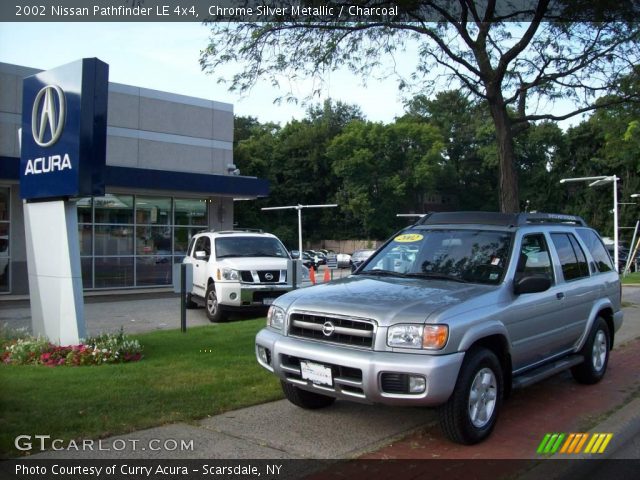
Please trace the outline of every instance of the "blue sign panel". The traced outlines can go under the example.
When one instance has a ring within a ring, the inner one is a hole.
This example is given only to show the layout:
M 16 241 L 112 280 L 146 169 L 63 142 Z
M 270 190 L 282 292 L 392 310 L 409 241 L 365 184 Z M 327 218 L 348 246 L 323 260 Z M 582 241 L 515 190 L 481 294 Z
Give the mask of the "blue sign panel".
M 108 83 L 108 65 L 96 58 L 85 59 L 28 77 L 23 81 L 22 125 L 20 175 L 20 190 L 22 199 L 41 199 L 99 195 L 104 195 Z

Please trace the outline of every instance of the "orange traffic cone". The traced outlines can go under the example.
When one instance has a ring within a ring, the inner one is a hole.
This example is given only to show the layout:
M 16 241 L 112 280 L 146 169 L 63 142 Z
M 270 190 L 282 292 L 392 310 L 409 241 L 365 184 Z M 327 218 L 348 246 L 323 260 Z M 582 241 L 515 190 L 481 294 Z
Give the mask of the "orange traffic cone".
M 309 271 L 309 277 L 312 284 L 314 285 L 316 284 L 315 271 L 313 266 L 310 266 Z
M 325 282 L 325 283 L 330 281 L 330 273 L 328 268 L 325 268 L 323 281 Z

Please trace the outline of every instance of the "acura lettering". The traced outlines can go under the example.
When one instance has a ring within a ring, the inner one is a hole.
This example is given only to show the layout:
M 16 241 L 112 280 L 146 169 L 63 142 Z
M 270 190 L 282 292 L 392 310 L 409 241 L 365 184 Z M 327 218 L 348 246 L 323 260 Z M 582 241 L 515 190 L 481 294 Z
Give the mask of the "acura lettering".
M 24 175 L 35 174 L 39 174 L 67 170 L 71 170 L 72 168 L 71 162 L 68 154 L 64 154 L 63 156 L 57 155 L 36 158 L 28 160 L 25 170 Z

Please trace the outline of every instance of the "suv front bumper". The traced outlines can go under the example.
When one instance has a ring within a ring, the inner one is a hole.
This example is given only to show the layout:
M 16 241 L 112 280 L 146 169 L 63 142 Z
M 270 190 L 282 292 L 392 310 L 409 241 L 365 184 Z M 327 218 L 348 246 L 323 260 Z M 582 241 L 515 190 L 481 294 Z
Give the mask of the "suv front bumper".
M 256 354 L 259 364 L 282 379 L 306 390 L 325 395 L 365 403 L 375 403 L 400 406 L 436 406 L 445 403 L 453 391 L 464 356 L 464 352 L 448 355 L 406 354 L 347 348 L 332 344 L 325 344 L 285 336 L 266 328 L 259 332 L 256 338 Z M 422 393 L 389 393 L 384 391 L 382 385 L 383 374 L 404 374 L 426 378 L 426 390 Z M 306 360 L 330 368 L 332 373 L 333 386 L 319 385 L 302 378 L 299 360 Z
M 238 282 L 219 282 L 215 284 L 218 302 L 221 307 L 229 306 L 234 307 L 252 307 L 269 306 L 274 299 L 291 290 L 289 286 L 285 284 L 266 284 L 256 285 Z

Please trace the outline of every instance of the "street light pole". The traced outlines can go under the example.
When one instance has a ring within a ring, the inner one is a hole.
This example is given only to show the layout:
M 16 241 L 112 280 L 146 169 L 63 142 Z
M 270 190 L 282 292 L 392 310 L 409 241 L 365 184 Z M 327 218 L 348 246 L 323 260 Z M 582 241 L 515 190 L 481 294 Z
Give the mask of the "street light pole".
M 614 226 L 614 263 L 616 272 L 619 272 L 618 263 L 619 259 L 618 215 L 618 204 L 617 183 L 619 179 L 616 175 L 611 176 L 604 176 L 586 177 L 570 178 L 560 179 L 561 184 L 573 182 L 592 182 L 587 186 L 592 187 L 596 187 L 608 183 L 613 183 L 613 204 Z
M 275 207 L 265 207 L 260 209 L 264 211 L 269 210 L 276 210 L 293 209 L 297 210 L 298 214 L 298 250 L 301 259 L 302 257 L 302 208 L 326 208 L 337 207 L 337 204 L 308 205 L 299 205 Z

